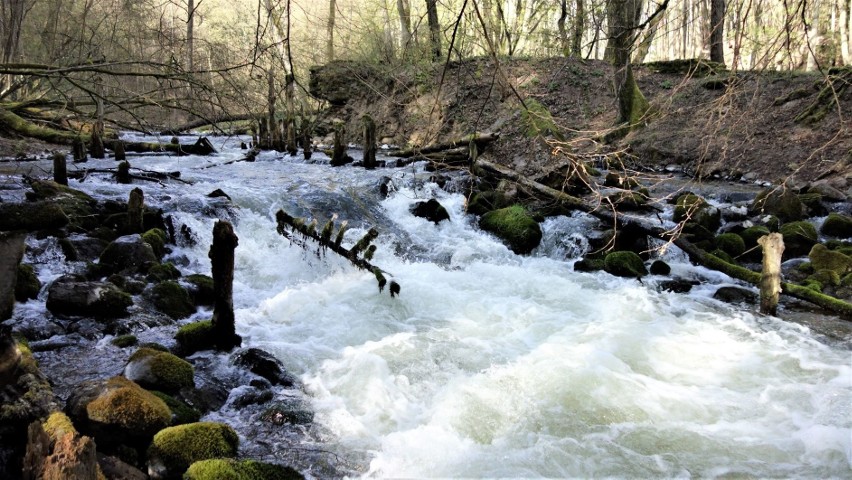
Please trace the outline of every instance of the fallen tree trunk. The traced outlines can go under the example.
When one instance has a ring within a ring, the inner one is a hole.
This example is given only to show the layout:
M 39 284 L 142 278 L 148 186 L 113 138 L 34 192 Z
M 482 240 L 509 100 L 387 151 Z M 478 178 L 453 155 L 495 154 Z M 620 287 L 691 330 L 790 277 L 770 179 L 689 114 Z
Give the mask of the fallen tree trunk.
M 558 202 L 564 206 L 583 211 L 603 221 L 621 228 L 628 224 L 635 226 L 648 235 L 672 243 L 685 252 L 691 261 L 711 269 L 720 271 L 732 277 L 757 286 L 761 284 L 761 274 L 740 266 L 731 264 L 700 249 L 682 236 L 673 237 L 671 231 L 660 227 L 651 226 L 636 220 L 616 215 L 609 211 L 575 197 L 533 181 L 510 169 L 490 162 L 479 160 L 475 165 L 489 173 L 504 177 Z M 852 319 L 852 304 L 799 285 L 781 282 L 782 295 L 809 302 L 832 312 L 845 319 Z
M 485 133 L 483 134 L 473 134 L 469 135 L 443 143 L 435 144 L 420 148 L 406 149 L 388 153 L 391 156 L 405 158 L 421 155 L 426 155 L 447 150 L 455 149 L 461 147 L 468 147 L 471 142 L 475 143 L 478 149 L 499 138 L 499 134 L 495 133 Z
M 56 130 L 40 126 L 24 119 L 16 114 L 4 109 L 0 109 L 0 127 L 8 132 L 17 134 L 24 137 L 34 138 L 40 140 L 51 143 L 67 145 L 71 145 L 76 139 L 80 138 L 87 143 L 90 139 L 88 135 L 82 135 L 72 132 Z
M 165 143 L 143 142 L 125 142 L 123 148 L 125 152 L 144 153 L 175 153 L 179 155 L 209 155 L 218 151 L 206 137 L 201 137 L 193 144 Z M 117 144 L 122 140 L 116 140 L 105 143 L 109 148 L 114 151 L 118 148 Z
M 241 115 L 225 115 L 208 118 L 201 118 L 170 129 L 167 129 L 160 132 L 160 135 L 176 135 L 192 129 L 208 125 L 215 125 L 220 123 L 253 120 L 257 116 L 253 114 L 243 114 Z
M 236 160 L 232 160 L 227 162 L 214 164 L 201 167 L 201 169 L 204 169 L 216 167 L 233 164 L 239 162 L 254 162 L 257 156 L 260 152 L 260 148 L 255 147 L 250 150 L 247 153 L 244 157 Z

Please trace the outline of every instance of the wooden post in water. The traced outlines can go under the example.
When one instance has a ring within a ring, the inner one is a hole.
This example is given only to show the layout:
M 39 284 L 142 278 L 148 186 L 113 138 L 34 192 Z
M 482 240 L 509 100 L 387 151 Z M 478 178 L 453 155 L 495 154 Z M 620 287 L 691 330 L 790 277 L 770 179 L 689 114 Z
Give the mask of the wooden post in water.
M 286 149 L 290 156 L 296 156 L 298 152 L 296 129 L 296 117 L 292 114 L 287 117 L 286 123 Z
M 233 305 L 234 250 L 238 244 L 238 238 L 234 233 L 232 225 L 225 221 L 216 221 L 213 230 L 213 241 L 209 253 L 212 265 L 213 288 L 215 300 L 212 320 L 213 340 L 217 349 L 226 351 L 241 345 L 241 337 L 235 333 L 235 319 Z
M 91 154 L 92 158 L 99 159 L 105 158 L 105 149 L 102 137 L 103 125 L 98 122 L 93 130 L 90 143 L 89 150 Z
M 58 151 L 53 153 L 53 176 L 55 182 L 64 185 L 68 185 L 66 155 L 63 153 Z
M 300 133 L 303 150 L 303 155 L 306 160 L 310 159 L 312 155 L 311 123 L 305 118 L 302 118 Z
M 343 121 L 337 119 L 333 121 L 334 133 L 334 141 L 331 162 L 331 166 L 340 166 L 346 164 L 346 146 L 344 142 L 345 130 L 345 125 Z
M 122 140 L 118 140 L 113 143 L 114 159 L 117 161 L 126 161 L 126 155 L 124 143 Z
M 130 164 L 125 160 L 118 165 L 117 169 L 116 178 L 118 183 L 125 184 L 131 184 L 130 168 Z
M 87 156 L 85 144 L 82 139 L 82 138 L 78 137 L 74 139 L 72 144 L 73 160 L 75 163 L 79 163 L 86 162 L 88 158 Z
M 775 316 L 781 290 L 781 262 L 784 249 L 783 236 L 779 233 L 771 233 L 768 235 L 761 237 L 758 241 L 763 250 L 763 254 L 762 271 L 760 285 L 760 313 Z
M 364 127 L 363 166 L 367 169 L 372 169 L 376 168 L 376 125 L 370 115 L 364 115 L 362 120 L 363 120 Z
M 142 190 L 137 187 L 130 192 L 128 204 L 128 231 L 131 233 L 142 233 L 144 230 L 144 194 Z

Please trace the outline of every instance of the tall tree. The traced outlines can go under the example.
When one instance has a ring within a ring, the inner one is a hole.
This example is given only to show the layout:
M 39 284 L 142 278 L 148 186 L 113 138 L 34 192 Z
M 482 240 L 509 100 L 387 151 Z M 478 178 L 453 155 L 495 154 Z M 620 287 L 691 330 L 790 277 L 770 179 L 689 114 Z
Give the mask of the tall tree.
M 568 15 L 567 0 L 560 0 L 560 15 L 557 22 L 557 26 L 562 54 L 565 56 L 571 55 L 571 48 L 566 27 L 566 22 Z
M 606 45 L 614 67 L 614 85 L 617 95 L 619 111 L 618 123 L 627 123 L 628 129 L 638 124 L 649 109 L 649 105 L 637 85 L 634 78 L 631 63 L 631 51 L 639 30 L 639 20 L 643 6 L 643 0 L 607 0 L 607 13 L 608 29 L 610 36 Z
M 430 42 L 433 61 L 441 58 L 441 32 L 437 10 L 437 0 L 426 0 L 427 15 L 430 34 Z
M 186 33 L 187 55 L 187 70 L 191 72 L 194 70 L 194 33 L 195 15 L 196 7 L 195 0 L 187 0 L 187 22 Z
M 573 33 L 571 47 L 571 55 L 578 58 L 582 56 L 581 47 L 582 49 L 582 41 L 585 28 L 586 19 L 585 12 L 585 0 L 575 0 L 575 13 Z
M 336 0 L 329 0 L 329 8 L 327 28 L 326 58 L 326 62 L 330 62 L 334 60 L 334 38 L 336 7 Z
M 28 10 L 33 5 L 25 0 L 0 0 L 0 60 L 3 63 L 12 63 L 18 55 L 24 19 Z M 12 85 L 12 75 L 2 75 L 0 78 L 0 96 Z
M 724 36 L 725 0 L 711 0 L 710 13 L 710 24 L 711 28 L 710 35 L 710 60 L 715 62 L 724 63 Z
M 407 51 L 410 47 L 411 41 L 411 28 L 410 5 L 409 0 L 397 0 L 397 9 L 399 18 L 401 35 L 400 38 L 401 47 L 404 57 Z

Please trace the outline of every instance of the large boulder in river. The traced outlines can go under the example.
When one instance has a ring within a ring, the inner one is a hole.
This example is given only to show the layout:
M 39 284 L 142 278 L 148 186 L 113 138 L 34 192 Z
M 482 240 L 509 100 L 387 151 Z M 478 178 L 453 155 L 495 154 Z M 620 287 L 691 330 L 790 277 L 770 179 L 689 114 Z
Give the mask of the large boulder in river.
M 185 318 L 195 313 L 196 309 L 187 291 L 181 285 L 174 281 L 168 280 L 159 283 L 155 285 L 151 293 L 154 304 L 158 310 L 175 319 Z
M 820 228 L 820 232 L 824 235 L 841 238 L 847 238 L 852 237 L 852 217 L 837 213 L 830 213 L 823 223 Z
M 814 271 L 827 270 L 835 272 L 841 277 L 852 271 L 852 258 L 840 252 L 832 251 L 828 249 L 825 245 L 819 244 L 815 244 L 812 248 L 808 255 L 810 261 Z
M 297 471 L 289 467 L 270 463 L 264 463 L 254 460 L 213 459 L 199 461 L 192 464 L 183 476 L 184 480 L 211 480 L 234 479 L 269 480 L 301 480 L 305 478 Z
M 127 310 L 133 303 L 131 296 L 121 290 L 113 284 L 108 282 L 82 281 L 76 277 L 70 276 L 64 276 L 54 281 L 49 288 L 46 306 L 52 313 L 60 315 L 85 316 L 108 319 L 124 317 L 128 314 Z
M 783 254 L 783 258 L 788 259 L 803 256 L 808 254 L 813 246 L 818 243 L 818 238 L 816 228 L 810 223 L 806 221 L 799 221 L 785 224 L 781 226 L 780 231 L 783 237 L 785 248 Z
M 765 190 L 758 194 L 749 209 L 752 215 L 761 215 L 768 214 L 777 217 L 783 222 L 790 222 L 799 220 L 803 218 L 804 206 L 795 191 L 784 186 L 777 187 Z
M 58 204 L 47 202 L 34 202 L 32 203 L 0 203 L 0 231 L 22 230 L 31 231 L 59 229 L 69 224 L 69 218 Z
M 140 234 L 121 236 L 108 245 L 101 255 L 99 262 L 106 271 L 120 273 L 145 273 L 153 265 L 159 263 L 158 259 L 151 245 L 144 241 Z
M 518 254 L 525 254 L 529 253 L 538 246 L 542 238 L 542 232 L 538 223 L 520 204 L 489 212 L 481 217 L 479 225 L 483 230 L 493 233 L 504 241 L 512 251 Z
M 248 369 L 253 373 L 266 379 L 275 385 L 281 385 L 285 387 L 293 387 L 299 380 L 283 368 L 283 364 L 276 358 L 266 351 L 256 348 L 247 348 L 236 353 L 233 358 L 234 364 Z
M 26 264 L 19 264 L 17 274 L 17 279 L 15 287 L 15 299 L 20 302 L 25 302 L 30 299 L 36 299 L 41 288 L 41 283 L 35 273 L 32 265 Z
M 168 393 L 173 393 L 185 388 L 194 388 L 194 371 L 192 365 L 180 358 L 170 353 L 148 348 L 139 348 L 129 359 L 124 370 L 124 376 L 129 379 L 148 389 L 162 391 Z
M 607 254 L 604 260 L 604 270 L 608 273 L 618 276 L 632 278 L 638 278 L 647 275 L 648 271 L 645 266 L 640 256 L 634 252 L 630 251 L 617 251 Z
M 121 444 L 136 446 L 145 446 L 156 433 L 169 425 L 171 421 L 171 412 L 166 404 L 159 398 L 127 378 L 118 376 L 108 379 L 102 379 L 84 382 L 73 390 L 67 401 L 66 411 L 83 432 L 97 437 L 99 446 L 117 446 Z
M 59 240 L 59 244 L 67 261 L 92 261 L 100 257 L 109 242 L 103 239 L 79 234 L 75 234 Z
M 239 444 L 239 438 L 235 431 L 229 426 L 221 423 L 209 422 L 199 422 L 166 428 L 156 434 L 148 451 L 148 474 L 154 479 L 180 478 L 193 463 L 203 460 L 217 458 L 231 458 L 236 457 Z
M 450 217 L 446 209 L 435 199 L 429 199 L 431 200 L 418 202 L 411 206 L 410 210 L 413 215 L 430 221 L 437 224 L 444 220 L 450 220 Z

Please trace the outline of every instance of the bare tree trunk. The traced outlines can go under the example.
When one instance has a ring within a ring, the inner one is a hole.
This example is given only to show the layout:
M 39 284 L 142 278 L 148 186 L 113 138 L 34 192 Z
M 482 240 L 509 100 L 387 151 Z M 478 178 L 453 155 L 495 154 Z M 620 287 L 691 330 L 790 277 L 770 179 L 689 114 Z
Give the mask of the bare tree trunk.
M 329 0 L 329 15 L 327 29 L 326 62 L 330 62 L 334 60 L 334 31 L 335 27 L 336 5 L 336 0 Z
M 187 48 L 187 71 L 194 71 L 194 24 L 195 0 L 187 0 L 187 29 L 186 33 L 187 39 L 186 38 Z
M 241 345 L 241 338 L 236 334 L 233 301 L 234 255 L 234 251 L 238 244 L 238 238 L 234 233 L 232 225 L 225 221 L 216 221 L 213 230 L 213 241 L 208 255 L 211 260 L 214 296 L 214 312 L 211 320 L 214 340 L 217 349 L 226 351 Z
M 560 15 L 557 23 L 557 27 L 559 36 L 561 51 L 564 56 L 569 56 L 572 52 L 566 28 L 566 20 L 568 15 L 567 0 L 560 0 Z
M 411 40 L 411 29 L 410 6 L 409 0 L 397 0 L 397 7 L 400 25 L 400 30 L 401 34 L 400 39 L 402 54 L 404 58 L 408 49 L 410 48 Z
M 633 57 L 633 63 L 639 64 L 644 62 L 649 52 L 651 44 L 652 44 L 659 26 L 665 16 L 662 14 L 654 17 L 648 25 L 648 29 L 637 47 Z
M 580 59 L 581 55 L 582 41 L 585 28 L 585 0 L 576 0 L 575 7 L 576 8 L 575 13 L 573 33 L 571 48 L 571 55 Z
M 839 7 L 839 30 L 841 49 L 841 57 L 844 65 L 852 65 L 852 35 L 849 34 L 852 30 L 852 0 L 845 0 Z
M 642 9 L 643 0 L 608 0 L 607 7 L 610 36 L 607 47 L 613 57 L 614 73 L 614 85 L 618 99 L 619 109 L 618 123 L 627 123 L 627 129 L 639 124 L 649 108 L 649 104 L 639 89 L 635 81 L 630 60 L 630 55 L 635 37 L 639 19 Z
M 395 58 L 395 43 L 392 30 L 390 27 L 391 23 L 390 14 L 390 9 L 388 6 L 387 0 L 383 0 L 382 9 L 382 15 L 384 24 L 388 27 L 384 29 L 383 36 L 383 48 L 386 59 L 387 60 L 392 62 Z
M 441 31 L 437 11 L 437 0 L 426 0 L 427 15 L 430 34 L 430 42 L 433 62 L 440 59 L 442 55 L 441 50 Z
M 53 176 L 55 182 L 64 185 L 68 185 L 66 155 L 61 152 L 53 152 Z
M 13 63 L 18 55 L 23 24 L 24 19 L 27 11 L 26 0 L 2 0 L 0 3 L 1 8 L 0 13 L 0 45 L 0 60 L 3 63 Z M 13 75 L 0 75 L 0 97 L 13 84 Z
M 724 64 L 724 34 L 725 0 L 711 0 L 710 21 L 711 28 L 710 37 L 710 60 L 716 62 Z
M 775 315 L 781 291 L 781 263 L 784 247 L 783 236 L 779 233 L 772 233 L 757 239 L 763 250 L 762 272 L 760 283 L 760 312 L 767 315 Z

